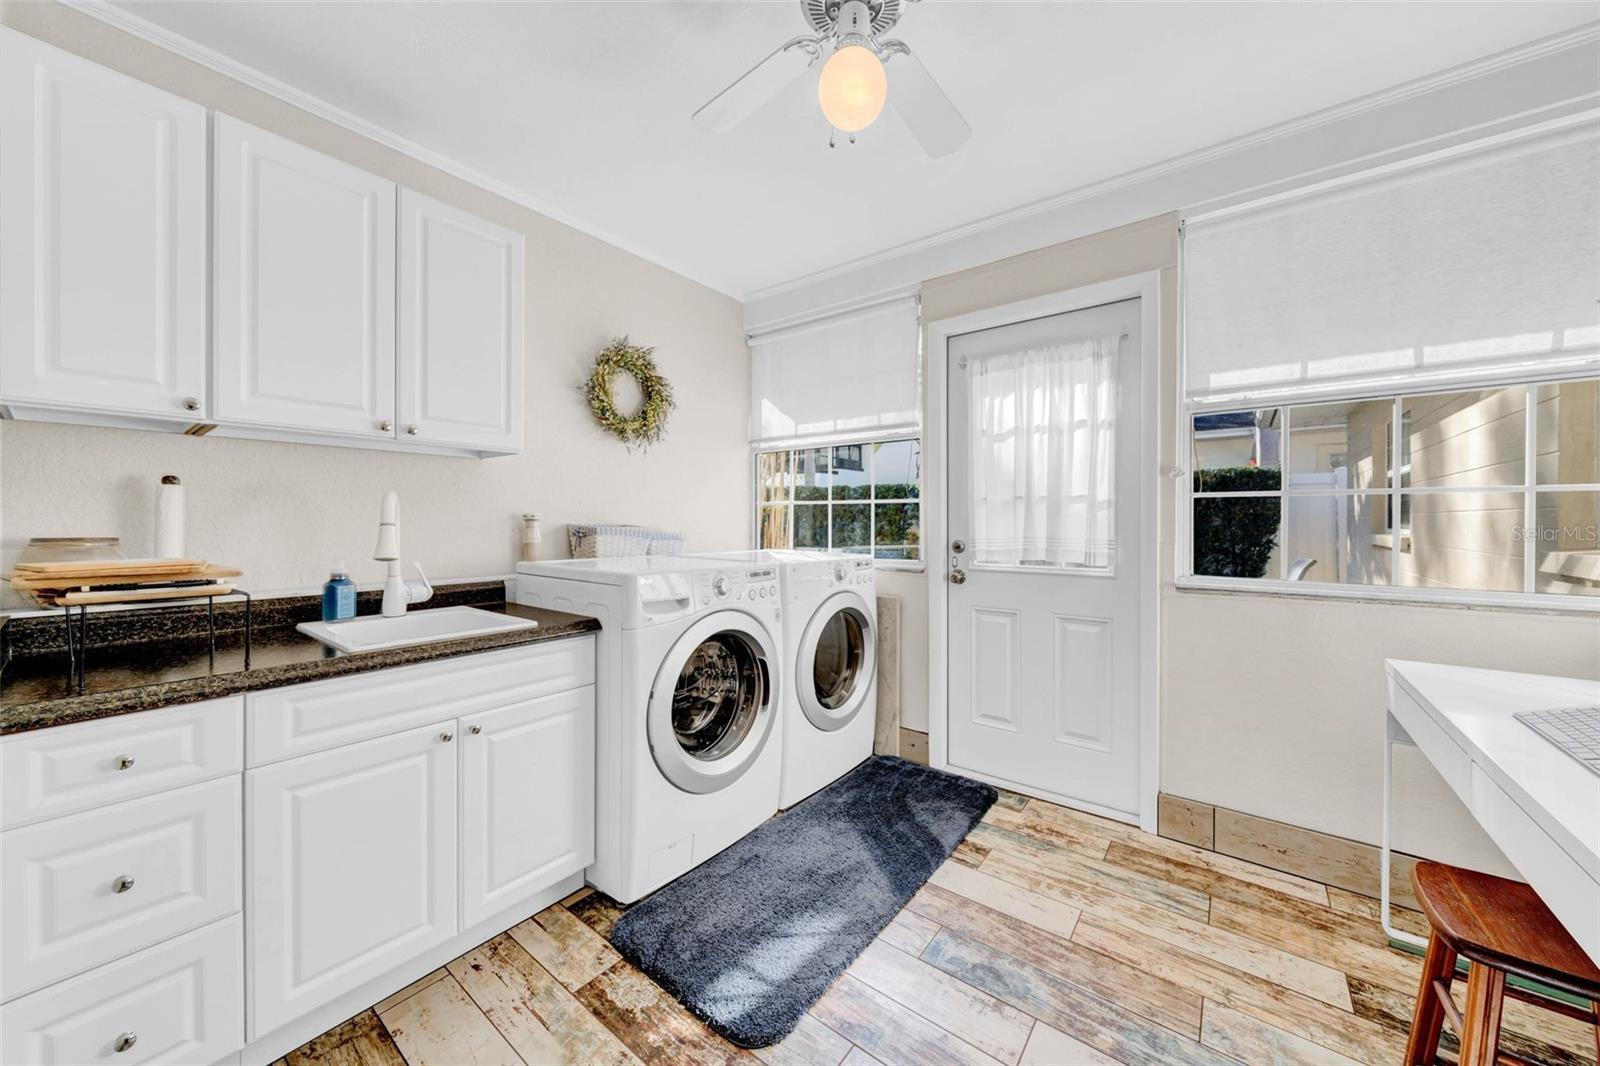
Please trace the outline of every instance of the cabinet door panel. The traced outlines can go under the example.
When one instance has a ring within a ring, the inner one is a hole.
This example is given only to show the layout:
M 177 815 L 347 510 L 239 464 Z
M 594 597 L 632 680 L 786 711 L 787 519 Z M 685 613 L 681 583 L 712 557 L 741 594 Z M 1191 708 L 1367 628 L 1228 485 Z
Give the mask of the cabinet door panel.
M 468 927 L 591 863 L 594 856 L 594 690 L 593 686 L 523 701 L 462 720 L 462 926 Z
M 400 357 L 399 408 L 403 435 L 421 441 L 509 452 L 521 450 L 523 433 L 523 374 L 524 236 L 405 188 L 399 193 Z
M 246 773 L 247 916 L 251 966 L 251 1039 L 265 1033 L 456 934 L 457 925 L 456 749 L 442 737 L 455 731 L 454 721 L 446 722 L 257 769 Z
M 394 183 L 232 118 L 218 114 L 215 129 L 215 311 L 216 416 L 219 420 L 373 438 L 394 437 L 394 380 L 395 190 Z
M 206 111 L 200 106 L 11 30 L 0 28 L 0 277 L 0 402 L 194 421 L 203 417 L 206 379 Z

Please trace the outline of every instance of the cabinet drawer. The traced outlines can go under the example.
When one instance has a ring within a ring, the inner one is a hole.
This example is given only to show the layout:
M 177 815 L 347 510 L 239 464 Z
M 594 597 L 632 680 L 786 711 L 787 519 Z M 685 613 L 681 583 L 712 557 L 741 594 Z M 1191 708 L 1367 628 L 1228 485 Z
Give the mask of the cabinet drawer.
M 74 1066 L 104 1063 L 120 1066 L 151 1062 L 208 1066 L 243 1047 L 242 938 L 240 919 L 232 917 L 0 1007 L 0 1061 L 17 1066 Z
M 251 767 L 449 719 L 466 716 L 487 708 L 589 685 L 594 681 L 594 647 L 592 638 L 587 637 L 467 656 L 253 693 L 248 696 L 246 762 Z
M 151 794 L 241 770 L 243 696 L 232 697 L 56 727 L 0 738 L 0 827 L 4 829 Z
M 229 915 L 240 908 L 242 851 L 240 837 L 242 813 L 241 776 L 236 776 L 0 834 L 0 999 L 8 999 Z

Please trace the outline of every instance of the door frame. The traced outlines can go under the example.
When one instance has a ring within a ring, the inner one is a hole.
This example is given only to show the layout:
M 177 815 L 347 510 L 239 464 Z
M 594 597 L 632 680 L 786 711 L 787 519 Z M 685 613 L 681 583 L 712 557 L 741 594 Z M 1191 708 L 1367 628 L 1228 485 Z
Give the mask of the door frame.
M 1134 298 L 1141 299 L 1141 412 L 1143 419 L 1138 460 L 1140 528 L 1143 542 L 1139 588 L 1140 679 L 1139 828 L 1156 832 L 1160 742 L 1159 677 L 1159 587 L 1161 552 L 1158 510 L 1160 478 L 1160 271 L 1148 271 L 934 321 L 925 325 L 927 404 L 924 416 L 922 512 L 927 550 L 929 763 L 936 768 L 949 770 L 948 747 L 948 511 L 946 506 L 949 438 L 946 422 L 948 345 L 952 337 Z M 1019 792 L 1125 822 L 1129 814 L 961 767 L 959 773 Z

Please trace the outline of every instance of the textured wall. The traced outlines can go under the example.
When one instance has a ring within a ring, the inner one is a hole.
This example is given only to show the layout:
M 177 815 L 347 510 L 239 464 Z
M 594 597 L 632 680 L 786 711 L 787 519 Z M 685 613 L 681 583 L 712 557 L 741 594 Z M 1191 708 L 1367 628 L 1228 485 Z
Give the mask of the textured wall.
M 380 493 L 392 487 L 401 495 L 404 552 L 436 578 L 506 573 L 517 555 L 516 514 L 529 509 L 545 516 L 547 546 L 563 554 L 566 522 L 614 520 L 670 527 L 687 533 L 691 549 L 741 548 L 748 545 L 749 463 L 746 436 L 750 365 L 736 301 L 61 6 L 41 3 L 0 5 L 2 23 L 526 233 L 527 450 L 521 456 L 479 460 L 19 422 L 0 422 L 0 566 L 8 565 L 31 535 L 119 535 L 132 555 L 151 550 L 155 482 L 164 473 L 180 474 L 188 488 L 190 553 L 245 567 L 253 590 L 279 590 L 320 584 L 335 559 L 347 558 L 358 583 L 381 578 L 381 565 L 371 562 Z M 577 387 L 598 347 L 620 332 L 652 346 L 680 401 L 665 441 L 644 454 L 631 454 L 593 426 Z

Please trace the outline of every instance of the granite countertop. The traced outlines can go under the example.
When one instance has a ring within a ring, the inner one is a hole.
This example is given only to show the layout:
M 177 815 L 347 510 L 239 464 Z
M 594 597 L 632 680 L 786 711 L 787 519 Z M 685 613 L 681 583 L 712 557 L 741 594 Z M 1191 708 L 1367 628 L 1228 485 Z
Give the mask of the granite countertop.
M 90 615 L 86 680 L 81 694 L 68 680 L 67 658 L 60 641 L 64 627 L 60 616 L 0 618 L 0 635 L 6 638 L 8 658 L 0 668 L 0 736 L 220 697 L 233 694 L 577 636 L 599 630 L 600 622 L 591 617 L 505 603 L 502 583 L 459 587 L 414 610 L 463 604 L 538 622 L 535 628 L 361 653 L 340 653 L 295 630 L 296 622 L 318 618 L 319 602 L 312 597 L 257 602 L 249 668 L 245 668 L 242 610 L 219 601 L 215 656 L 210 655 L 205 630 L 195 628 L 205 609 L 171 608 Z M 376 613 L 376 599 L 363 593 L 358 614 Z

